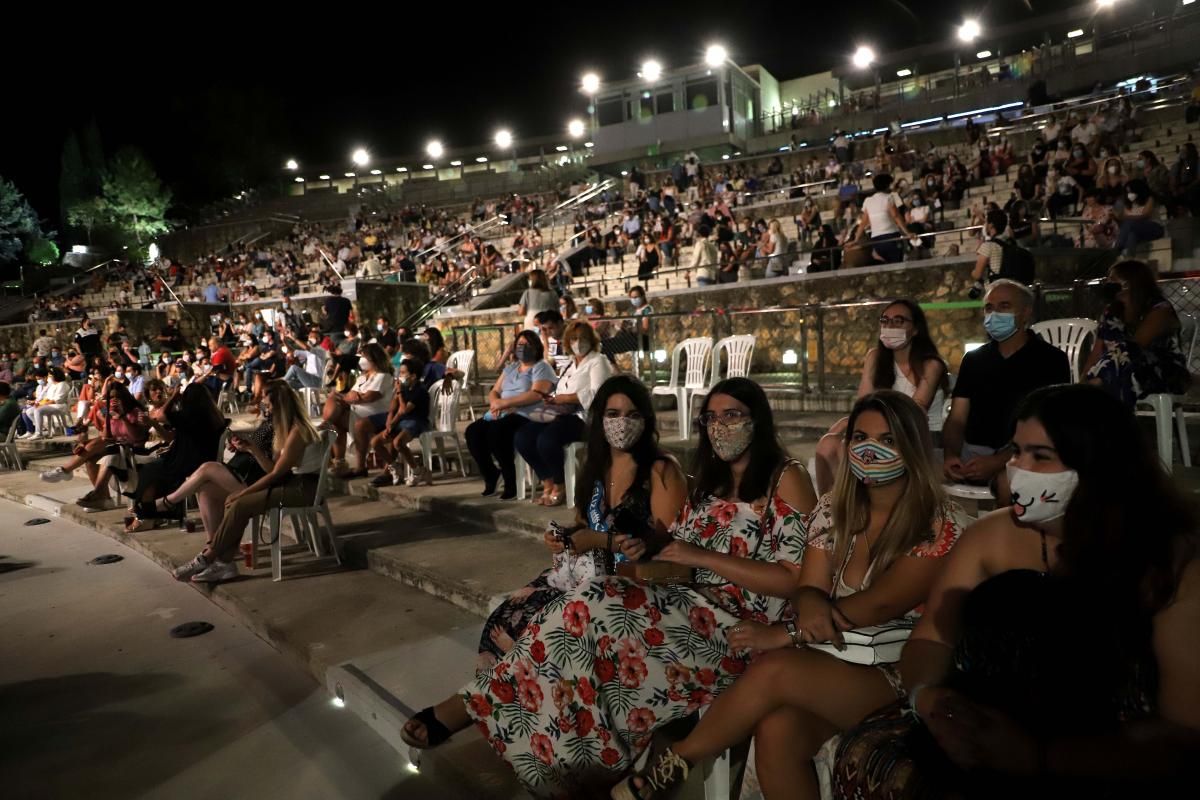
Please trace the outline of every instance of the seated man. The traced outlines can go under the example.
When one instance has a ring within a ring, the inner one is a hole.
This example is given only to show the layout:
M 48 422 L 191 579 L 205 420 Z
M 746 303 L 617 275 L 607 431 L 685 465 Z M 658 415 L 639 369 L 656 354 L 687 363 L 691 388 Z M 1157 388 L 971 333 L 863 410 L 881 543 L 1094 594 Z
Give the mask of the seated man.
M 985 484 L 1002 471 L 1011 454 L 1012 417 L 1017 405 L 1033 390 L 1044 386 L 1070 382 L 1070 369 L 1066 354 L 1029 331 L 1033 313 L 1033 295 L 1030 289 L 1014 281 L 1002 279 L 990 284 L 984 299 L 984 326 L 989 336 L 988 343 L 964 356 L 959 368 L 950 413 L 943 427 L 944 475 L 949 481 Z
M 298 391 L 304 388 L 321 388 L 328 355 L 324 348 L 320 346 L 320 334 L 315 329 L 310 331 L 307 343 L 292 337 L 287 337 L 292 347 L 287 359 L 288 367 L 283 377 L 288 384 Z
M 560 366 L 560 358 L 564 363 L 570 359 L 570 354 L 562 352 L 561 340 L 564 328 L 564 321 L 561 313 L 556 309 L 549 309 L 537 313 L 534 318 L 541 336 L 547 358 L 553 362 L 557 370 Z

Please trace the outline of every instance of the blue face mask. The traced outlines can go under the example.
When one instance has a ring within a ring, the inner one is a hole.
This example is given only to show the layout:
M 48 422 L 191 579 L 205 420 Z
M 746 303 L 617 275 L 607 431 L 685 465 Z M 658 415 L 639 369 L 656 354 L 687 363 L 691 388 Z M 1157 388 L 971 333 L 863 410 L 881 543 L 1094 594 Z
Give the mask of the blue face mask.
M 985 314 L 984 323 L 985 329 L 991 338 L 998 342 L 1002 342 L 1012 337 L 1017 331 L 1015 314 L 1007 312 L 991 312 Z
M 518 362 L 526 363 L 527 357 L 527 346 L 523 344 L 515 346 L 514 351 L 514 355 Z

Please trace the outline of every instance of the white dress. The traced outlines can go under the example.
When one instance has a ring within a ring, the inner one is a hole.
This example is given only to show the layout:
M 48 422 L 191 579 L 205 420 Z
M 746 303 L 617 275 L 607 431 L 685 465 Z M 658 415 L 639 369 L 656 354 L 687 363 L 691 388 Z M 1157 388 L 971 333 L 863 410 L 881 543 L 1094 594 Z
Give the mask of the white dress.
M 928 423 L 930 431 L 941 431 L 944 423 L 945 409 L 945 400 L 943 391 L 939 387 L 928 410 Z M 904 374 L 900 369 L 895 368 L 895 377 L 892 389 L 914 398 L 917 388 Z

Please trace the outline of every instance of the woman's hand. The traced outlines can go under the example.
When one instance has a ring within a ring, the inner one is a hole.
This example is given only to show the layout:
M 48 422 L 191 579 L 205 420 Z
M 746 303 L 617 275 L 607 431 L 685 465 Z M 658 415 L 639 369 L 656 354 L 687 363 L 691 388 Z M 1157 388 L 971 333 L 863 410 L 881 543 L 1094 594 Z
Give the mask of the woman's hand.
M 795 614 L 795 623 L 804 641 L 812 643 L 832 642 L 838 649 L 844 649 L 844 640 L 833 618 L 833 605 L 825 595 L 818 590 L 810 588 L 802 591 L 793 603 Z
M 758 622 L 747 620 L 742 620 L 727 630 L 726 637 L 731 649 L 735 651 L 747 650 L 752 651 L 765 651 L 783 648 L 789 645 L 791 641 L 786 629 L 781 625 L 768 625 Z
M 622 554 L 631 561 L 636 561 L 640 560 L 645 556 L 647 549 L 645 541 L 639 538 L 624 534 L 618 534 L 613 537 L 613 552 Z
M 224 505 L 227 509 L 245 494 L 245 488 L 232 493 L 226 498 Z
M 496 398 L 489 403 L 489 409 L 494 416 L 499 416 L 507 407 L 504 400 Z
M 565 551 L 565 544 L 549 529 L 544 532 L 543 542 L 553 555 L 558 555 Z
M 673 539 L 654 556 L 653 560 L 670 562 L 690 567 L 702 567 L 708 554 L 705 549 L 677 539 Z
M 984 769 L 1020 775 L 1035 775 L 1043 765 L 1038 742 L 1007 715 L 995 709 L 977 704 L 953 690 L 941 689 L 937 690 L 922 690 L 918 696 L 919 704 L 918 712 L 928 728 L 949 758 L 964 769 Z M 927 700 L 925 695 L 933 691 L 935 695 Z M 923 714 L 920 707 L 929 708 Z

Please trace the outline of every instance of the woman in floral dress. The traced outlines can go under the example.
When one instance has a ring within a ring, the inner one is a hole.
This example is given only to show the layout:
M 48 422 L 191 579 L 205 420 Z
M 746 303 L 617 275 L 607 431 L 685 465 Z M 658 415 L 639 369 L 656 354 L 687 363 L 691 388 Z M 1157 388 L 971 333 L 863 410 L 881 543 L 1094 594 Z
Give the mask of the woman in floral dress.
M 805 539 L 804 519 L 817 503 L 809 478 L 800 466 L 788 460 L 778 442 L 765 393 L 751 380 L 736 378 L 718 383 L 704 401 L 695 470 L 696 488 L 672 532 L 672 539 L 654 558 L 695 569 L 692 584 L 656 584 L 615 577 L 597 579 L 548 603 L 502 660 L 464 687 L 460 699 L 494 749 L 510 762 L 525 787 L 536 797 L 579 797 L 611 785 L 645 749 L 656 729 L 705 707 L 746 669 L 747 657 L 729 647 L 723 632 L 744 619 L 770 623 L 781 618 L 787 596 L 794 592 Z

